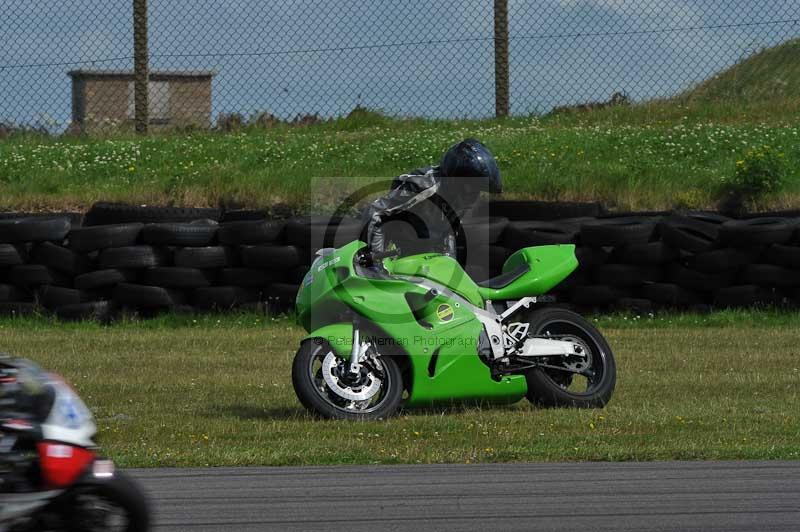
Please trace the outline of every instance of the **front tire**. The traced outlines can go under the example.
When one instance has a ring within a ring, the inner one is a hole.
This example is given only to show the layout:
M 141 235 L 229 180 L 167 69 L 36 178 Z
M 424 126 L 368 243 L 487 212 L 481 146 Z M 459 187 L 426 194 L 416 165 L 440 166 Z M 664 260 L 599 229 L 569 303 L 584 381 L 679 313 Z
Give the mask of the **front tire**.
M 547 407 L 603 408 L 609 401 L 614 391 L 616 380 L 616 367 L 614 357 L 610 347 L 600 332 L 588 321 L 576 313 L 562 309 L 546 308 L 535 312 L 529 318 L 529 334 L 540 337 L 565 337 L 582 344 L 589 353 L 589 367 L 579 374 L 574 374 L 563 370 L 546 368 L 533 368 L 525 374 L 528 388 L 527 397 L 532 403 Z M 544 361 L 549 365 L 557 365 L 559 357 L 552 357 Z
M 79 485 L 71 495 L 67 510 L 68 514 L 69 531 L 82 532 L 106 531 L 113 530 L 123 532 L 148 532 L 150 518 L 146 499 L 139 487 L 128 477 L 118 470 L 114 477 L 106 482 L 94 484 Z
M 329 344 L 321 339 L 303 341 L 295 356 L 292 368 L 292 381 L 295 392 L 299 400 L 309 411 L 328 419 L 372 420 L 386 418 L 395 414 L 402 404 L 404 388 L 402 374 L 397 362 L 391 356 L 379 356 L 368 362 L 361 362 L 364 368 L 359 378 L 362 382 L 346 383 L 342 377 L 342 370 L 349 362 L 336 359 L 336 364 L 332 366 L 333 350 Z M 378 382 L 376 392 L 367 399 L 359 400 L 345 397 L 350 394 L 369 393 L 363 391 Z M 332 387 L 331 382 L 337 383 L 342 382 L 341 386 Z M 325 371 L 329 372 L 328 379 L 323 375 Z

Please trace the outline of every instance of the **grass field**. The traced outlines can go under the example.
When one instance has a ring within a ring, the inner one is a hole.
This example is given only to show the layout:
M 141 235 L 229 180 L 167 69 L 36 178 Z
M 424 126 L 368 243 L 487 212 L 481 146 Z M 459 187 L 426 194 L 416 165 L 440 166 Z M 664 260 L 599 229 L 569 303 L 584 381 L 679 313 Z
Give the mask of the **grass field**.
M 605 410 L 542 410 L 523 402 L 510 407 L 466 405 L 408 412 L 387 421 L 363 423 L 321 421 L 308 416 L 299 406 L 291 386 L 290 363 L 302 331 L 290 321 L 249 314 L 235 316 L 173 317 L 103 326 L 91 323 L 63 324 L 44 318 L 0 320 L 1 349 L 31 358 L 68 378 L 95 412 L 106 452 L 125 466 L 253 465 L 363 463 L 416 463 L 577 460 L 722 459 L 800 459 L 800 366 L 796 332 L 800 321 L 798 314 L 765 312 L 728 313 L 649 317 L 617 316 L 598 318 L 597 322 L 615 350 L 619 368 L 617 392 Z
M 732 109 L 704 105 L 682 107 L 673 103 L 604 110 L 576 116 L 479 121 L 394 120 L 371 114 L 310 126 L 280 126 L 270 129 L 251 129 L 231 134 L 205 133 L 149 137 L 79 138 L 14 137 L 0 142 L 0 209 L 35 210 L 83 209 L 97 200 L 188 206 L 228 205 L 263 207 L 283 202 L 306 209 L 335 208 L 341 197 L 310 195 L 317 177 L 387 177 L 437 161 L 444 149 L 456 140 L 471 136 L 481 139 L 495 152 L 506 181 L 506 198 L 529 198 L 551 200 L 598 200 L 620 209 L 665 209 L 677 206 L 714 207 L 720 179 L 733 176 L 737 162 L 749 148 L 767 145 L 784 154 L 789 169 L 785 191 L 764 199 L 762 207 L 800 207 L 800 132 L 798 107 L 774 109 L 767 106 Z
M 569 112 L 543 117 L 519 117 L 506 120 L 454 121 L 388 118 L 375 111 L 360 110 L 345 118 L 302 126 L 281 123 L 269 128 L 248 127 L 228 134 L 203 132 L 155 135 L 145 139 L 121 133 L 105 138 L 14 136 L 0 142 L 0 209 L 33 210 L 83 209 L 96 200 L 188 206 L 232 205 L 264 208 L 283 201 L 302 210 L 334 208 L 341 197 L 309 194 L 318 177 L 388 177 L 438 161 L 444 148 L 468 135 L 484 141 L 496 154 L 506 182 L 506 197 L 554 200 L 598 200 L 619 209 L 713 208 L 721 179 L 733 176 L 737 162 L 748 149 L 767 145 L 784 155 L 788 171 L 783 190 L 761 200 L 755 208 L 800 208 L 800 39 L 760 52 L 673 99 L 581 112 Z

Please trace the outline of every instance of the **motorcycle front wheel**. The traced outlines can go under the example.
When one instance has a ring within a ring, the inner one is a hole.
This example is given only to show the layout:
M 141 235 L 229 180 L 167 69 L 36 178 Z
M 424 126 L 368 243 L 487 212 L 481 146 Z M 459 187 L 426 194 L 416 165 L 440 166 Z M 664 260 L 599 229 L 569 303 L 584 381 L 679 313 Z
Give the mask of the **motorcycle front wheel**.
M 585 358 L 543 357 L 540 361 L 544 367 L 535 367 L 525 374 L 528 387 L 527 398 L 533 403 L 547 407 L 603 408 L 609 401 L 614 391 L 616 380 L 616 366 L 614 356 L 609 345 L 600 332 L 588 320 L 573 312 L 556 308 L 545 308 L 532 313 L 527 320 L 529 324 L 528 334 L 538 337 L 569 341 L 582 345 L 586 354 Z
M 118 471 L 112 479 L 101 483 L 76 486 L 70 496 L 66 511 L 69 532 L 105 532 L 109 531 L 130 532 L 146 532 L 149 528 L 149 514 L 146 498 L 137 485 L 124 474 Z
M 358 375 L 349 374 L 349 362 L 336 356 L 331 346 L 321 339 L 304 341 L 295 355 L 292 368 L 292 381 L 295 392 L 300 402 L 310 411 L 328 419 L 366 420 L 387 418 L 396 413 L 402 404 L 404 390 L 401 370 L 395 360 L 388 356 L 375 357 L 362 362 L 362 368 Z

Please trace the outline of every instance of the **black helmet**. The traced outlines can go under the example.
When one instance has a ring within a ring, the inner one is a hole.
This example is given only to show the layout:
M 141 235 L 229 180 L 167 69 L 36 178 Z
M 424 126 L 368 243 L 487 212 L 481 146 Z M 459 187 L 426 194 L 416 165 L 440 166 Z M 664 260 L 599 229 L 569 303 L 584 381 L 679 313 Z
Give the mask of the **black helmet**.
M 7 418 L 17 417 L 25 419 L 32 419 L 42 423 L 50 413 L 56 395 L 51 386 L 47 386 L 44 380 L 46 376 L 38 366 L 28 360 L 7 355 L 0 353 L 0 417 Z
M 480 178 L 479 182 L 481 190 L 492 193 L 502 193 L 502 181 L 499 169 L 494 157 L 487 147 L 475 139 L 467 139 L 450 147 L 443 156 L 440 165 L 440 170 L 444 176 L 454 178 L 463 177 Z
M 9 390 L 23 389 L 30 390 L 36 390 L 40 388 L 41 376 L 45 374 L 39 367 L 32 362 L 26 359 L 0 353 L 0 395 L 4 394 L 2 389 Z
M 17 380 L 18 368 L 13 362 L 12 358 L 7 355 L 0 354 L 0 395 L 2 395 L 3 386 L 16 384 Z

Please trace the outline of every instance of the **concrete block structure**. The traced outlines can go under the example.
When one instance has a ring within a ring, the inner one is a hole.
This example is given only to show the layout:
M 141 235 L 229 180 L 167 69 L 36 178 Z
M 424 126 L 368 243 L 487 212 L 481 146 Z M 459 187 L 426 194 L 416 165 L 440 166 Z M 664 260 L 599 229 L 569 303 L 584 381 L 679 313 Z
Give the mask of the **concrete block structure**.
M 132 126 L 134 117 L 134 75 L 132 71 L 73 70 L 68 73 L 72 80 L 72 116 L 73 126 L 84 132 L 88 132 L 127 125 Z M 155 71 L 150 73 L 148 91 L 150 127 L 154 129 L 192 127 L 209 128 L 211 124 L 211 104 L 213 71 Z

